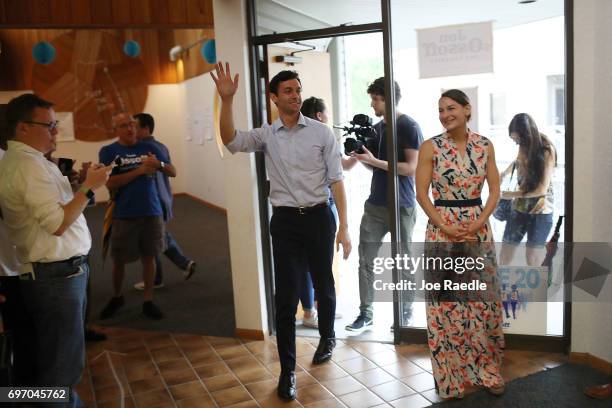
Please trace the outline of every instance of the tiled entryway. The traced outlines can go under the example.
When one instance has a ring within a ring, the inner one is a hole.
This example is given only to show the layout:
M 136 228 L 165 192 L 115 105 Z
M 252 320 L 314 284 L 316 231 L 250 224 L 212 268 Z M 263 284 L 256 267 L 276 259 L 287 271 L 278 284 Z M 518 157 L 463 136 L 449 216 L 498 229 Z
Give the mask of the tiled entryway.
M 361 408 L 391 406 L 398 408 L 427 406 L 438 400 L 434 388 L 428 349 L 422 345 L 394 345 L 368 342 L 340 341 L 334 352 L 333 361 L 319 366 L 312 366 L 311 360 L 318 341 L 314 339 L 297 338 L 298 365 L 297 369 L 298 397 L 295 402 L 282 402 L 276 395 L 277 376 L 280 369 L 274 339 L 263 341 L 251 341 L 238 339 L 109 328 L 105 330 L 109 337 L 107 341 L 87 345 L 87 367 L 77 391 L 88 407 L 119 407 L 122 394 L 126 406 L 142 408 L 169 407 L 189 408 L 196 407 L 268 408 L 283 407 L 333 408 L 338 407 Z M 560 354 L 516 351 L 507 351 L 503 374 L 507 381 L 562 364 L 567 358 Z

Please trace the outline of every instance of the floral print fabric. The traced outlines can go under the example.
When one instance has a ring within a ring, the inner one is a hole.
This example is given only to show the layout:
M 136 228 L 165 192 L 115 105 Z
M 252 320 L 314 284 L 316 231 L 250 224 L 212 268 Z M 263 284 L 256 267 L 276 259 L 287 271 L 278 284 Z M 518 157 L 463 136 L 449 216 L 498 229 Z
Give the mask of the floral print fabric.
M 463 394 L 466 384 L 488 387 L 497 387 L 504 384 L 500 371 L 505 346 L 502 325 L 503 321 L 501 300 L 497 286 L 495 251 L 491 228 L 488 221 L 477 234 L 481 255 L 486 261 L 480 279 L 493 287 L 494 299 L 487 301 L 460 300 L 452 302 L 428 298 L 427 309 L 428 343 L 431 352 L 432 368 L 440 397 L 447 398 Z M 489 139 L 469 131 L 465 155 L 460 154 L 453 139 L 445 134 L 432 137 L 433 154 L 432 194 L 434 199 L 449 200 L 464 200 L 479 198 L 486 178 Z M 465 207 L 435 207 L 448 225 L 466 224 L 476 220 L 482 212 L 482 206 Z M 448 242 L 447 236 L 436 226 L 428 224 L 425 242 Z

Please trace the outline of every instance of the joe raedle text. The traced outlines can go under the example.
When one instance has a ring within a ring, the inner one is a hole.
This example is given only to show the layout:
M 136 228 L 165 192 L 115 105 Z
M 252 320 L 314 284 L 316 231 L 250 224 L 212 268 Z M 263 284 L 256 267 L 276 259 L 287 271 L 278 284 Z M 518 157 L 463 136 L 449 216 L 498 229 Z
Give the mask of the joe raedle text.
M 405 291 L 424 290 L 429 291 L 433 290 L 464 291 L 468 290 L 473 291 L 487 291 L 487 283 L 477 280 L 473 280 L 469 282 L 455 282 L 449 279 L 443 281 L 442 283 L 438 282 L 429 282 L 422 280 L 418 286 L 416 282 L 406 280 L 402 280 L 396 283 L 394 282 L 385 282 L 379 279 L 373 282 L 374 289 L 381 291 Z

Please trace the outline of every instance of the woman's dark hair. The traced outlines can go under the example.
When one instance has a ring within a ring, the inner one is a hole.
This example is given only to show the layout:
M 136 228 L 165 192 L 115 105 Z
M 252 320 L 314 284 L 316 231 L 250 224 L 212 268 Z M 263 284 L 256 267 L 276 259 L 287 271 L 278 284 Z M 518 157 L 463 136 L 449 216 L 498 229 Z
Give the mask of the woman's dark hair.
M 303 115 L 315 120 L 318 120 L 316 114 L 320 112 L 326 112 L 326 106 L 322 98 L 318 98 L 314 97 L 310 97 L 303 101 L 301 109 L 301 112 Z
M 524 177 L 522 179 L 519 186 L 521 192 L 528 193 L 536 189 L 544 177 L 546 164 L 546 152 L 554 156 L 556 163 L 556 157 L 554 147 L 551 142 L 544 134 L 540 133 L 534 120 L 528 113 L 519 113 L 513 117 L 509 125 L 508 130 L 509 134 L 514 133 L 518 134 L 518 141 L 519 147 L 525 159 Z
M 462 91 L 458 89 L 449 89 L 441 94 L 441 98 L 446 97 L 453 100 L 459 104 L 464 107 L 471 104 L 468 96 Z M 467 115 L 467 121 L 471 120 L 471 113 Z
M 301 81 L 299 75 L 296 71 L 288 70 L 284 70 L 275 75 L 269 82 L 269 89 L 272 94 L 278 95 L 278 88 L 280 83 L 288 80 L 297 79 L 301 85 Z

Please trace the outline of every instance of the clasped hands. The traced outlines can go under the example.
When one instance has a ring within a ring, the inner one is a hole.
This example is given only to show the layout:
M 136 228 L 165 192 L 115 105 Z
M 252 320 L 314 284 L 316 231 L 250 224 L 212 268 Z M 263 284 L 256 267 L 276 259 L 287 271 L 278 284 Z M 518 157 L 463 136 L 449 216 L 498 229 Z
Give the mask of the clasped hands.
M 477 233 L 483 227 L 484 223 L 479 220 L 469 222 L 465 222 L 458 225 L 448 225 L 444 224 L 439 227 L 448 237 L 449 241 L 454 242 L 465 242 L 478 241 Z

